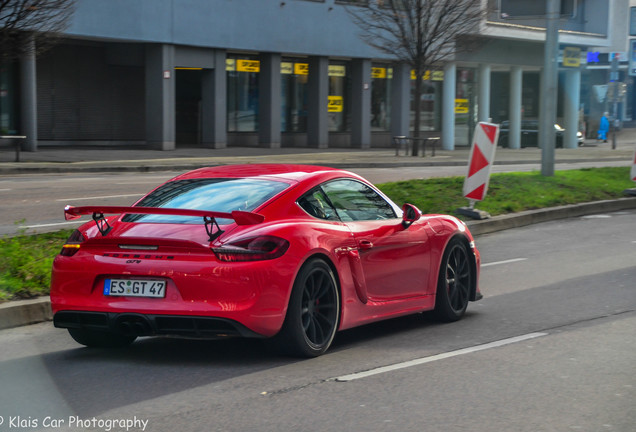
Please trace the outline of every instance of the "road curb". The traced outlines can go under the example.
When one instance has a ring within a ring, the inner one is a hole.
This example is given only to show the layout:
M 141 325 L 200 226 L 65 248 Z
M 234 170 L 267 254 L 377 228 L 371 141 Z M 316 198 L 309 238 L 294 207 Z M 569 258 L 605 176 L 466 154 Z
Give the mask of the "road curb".
M 544 222 L 601 213 L 621 211 L 636 208 L 636 196 L 614 200 L 598 201 L 594 202 L 521 212 L 512 214 L 493 217 L 485 220 L 466 222 L 474 236 L 482 235 L 513 228 Z M 52 320 L 51 306 L 49 297 L 41 297 L 37 299 L 14 301 L 0 304 L 0 330 L 12 328 Z
M 52 314 L 50 301 L 49 297 L 41 297 L 33 300 L 22 300 L 9 302 L 0 304 L 0 330 L 52 320 Z
M 608 212 L 612 212 L 636 208 L 636 198 L 629 197 L 612 200 L 597 201 L 593 202 L 526 211 L 517 213 L 498 216 L 484 220 L 467 222 L 471 232 L 475 236 L 481 235 L 504 230 L 544 222 L 568 218 Z

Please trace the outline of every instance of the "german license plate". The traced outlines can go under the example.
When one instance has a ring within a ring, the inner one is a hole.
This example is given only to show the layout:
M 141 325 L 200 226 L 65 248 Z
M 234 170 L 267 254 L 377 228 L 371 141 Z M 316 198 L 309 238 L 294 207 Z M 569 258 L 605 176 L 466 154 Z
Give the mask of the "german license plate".
M 166 285 L 166 281 L 162 280 L 119 279 L 106 279 L 104 283 L 104 295 L 109 296 L 121 296 L 144 297 L 161 298 L 165 297 Z

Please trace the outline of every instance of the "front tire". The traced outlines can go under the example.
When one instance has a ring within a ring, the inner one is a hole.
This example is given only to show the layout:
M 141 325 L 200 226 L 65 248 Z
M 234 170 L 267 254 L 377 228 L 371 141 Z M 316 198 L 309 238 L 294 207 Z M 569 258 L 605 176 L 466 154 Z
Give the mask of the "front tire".
M 72 338 L 77 342 L 88 347 L 103 348 L 112 348 L 128 346 L 134 342 L 136 338 L 135 336 L 128 336 L 115 333 L 100 331 L 95 331 L 84 329 L 77 329 L 69 328 L 68 331 Z
M 453 322 L 458 320 L 464 315 L 469 301 L 473 278 L 472 268 L 466 247 L 460 239 L 454 237 L 445 250 L 440 268 L 435 307 L 435 314 L 438 319 L 445 322 Z
M 276 350 L 285 354 L 303 357 L 316 357 L 324 353 L 330 346 L 337 330 L 340 317 L 340 299 L 338 287 L 333 271 L 327 263 L 320 259 L 313 259 L 305 264 L 301 269 L 294 283 L 284 324 L 280 332 L 269 341 Z

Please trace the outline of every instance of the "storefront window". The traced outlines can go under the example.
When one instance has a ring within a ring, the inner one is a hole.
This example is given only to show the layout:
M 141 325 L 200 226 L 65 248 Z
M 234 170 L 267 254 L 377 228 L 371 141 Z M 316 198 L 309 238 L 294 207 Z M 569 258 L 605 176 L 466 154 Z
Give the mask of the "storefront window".
M 16 97 L 17 93 L 16 88 L 17 84 L 16 69 L 15 64 L 8 64 L 0 63 L 0 135 L 4 134 L 13 135 L 17 134 L 17 102 Z
M 422 89 L 419 102 L 421 107 L 420 124 L 420 131 L 437 131 L 441 129 L 441 102 L 442 84 L 444 75 L 444 71 L 427 71 L 423 78 Z M 412 70 L 411 77 L 411 111 L 410 130 L 414 130 L 415 120 L 415 74 Z
M 391 114 L 391 94 L 392 68 L 385 66 L 372 67 L 372 80 L 371 87 L 372 91 L 371 102 L 371 131 L 389 131 L 391 126 L 390 122 Z
M 248 56 L 228 56 L 226 63 L 227 79 L 227 118 L 228 124 L 227 128 L 228 132 L 254 132 L 258 130 L 258 101 L 259 97 L 258 74 L 260 71 L 260 62 L 257 60 Z
M 349 109 L 346 96 L 348 84 L 347 71 L 347 66 L 339 64 L 329 64 L 329 101 L 328 105 L 329 117 L 329 132 L 343 132 L 348 130 L 348 115 Z
M 308 62 L 302 62 L 282 61 L 281 66 L 281 132 L 307 132 L 307 94 Z

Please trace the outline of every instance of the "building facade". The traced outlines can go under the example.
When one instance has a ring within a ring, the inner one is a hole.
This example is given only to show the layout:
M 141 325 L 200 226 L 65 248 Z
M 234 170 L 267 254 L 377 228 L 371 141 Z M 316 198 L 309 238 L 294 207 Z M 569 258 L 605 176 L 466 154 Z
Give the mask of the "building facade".
M 48 145 L 132 145 L 169 151 L 183 145 L 222 148 L 229 146 L 370 148 L 391 146 L 391 136 L 411 134 L 415 102 L 422 105 L 421 131 L 441 136 L 444 149 L 470 144 L 470 134 L 476 121 L 537 117 L 540 104 L 538 91 L 543 63 L 544 20 L 532 15 L 508 16 L 509 5 L 537 1 L 482 0 L 491 12 L 469 49 L 463 49 L 443 69 L 426 74 L 423 95 L 418 102 L 412 99 L 413 82 L 410 67 L 365 45 L 346 8 L 364 6 L 365 1 L 323 0 L 78 0 L 73 18 L 61 42 L 45 54 L 0 66 L 0 131 L 28 135 L 27 151 Z M 587 54 L 591 46 L 609 51 L 616 36 L 611 22 L 617 17 L 627 15 L 629 0 L 570 0 L 570 9 L 561 20 L 560 42 L 566 58 L 577 57 L 579 62 L 561 63 L 560 110 L 566 129 L 576 131 L 581 107 L 589 112 L 586 100 L 595 81 L 605 81 L 588 70 Z M 469 43 L 465 40 L 458 40 L 459 47 Z
M 566 147 L 576 147 L 576 130 L 584 132 L 588 138 L 595 138 L 600 118 L 604 112 L 610 112 L 614 118 L 624 121 L 632 119 L 633 83 L 627 72 L 627 45 L 630 2 L 626 0 L 601 1 L 585 0 L 561 0 L 562 13 L 559 20 L 558 92 L 556 121 L 566 128 Z M 482 33 L 491 36 L 490 42 L 496 46 L 495 52 L 485 66 L 491 70 L 491 79 L 484 82 L 492 82 L 490 113 L 493 121 L 516 120 L 517 125 L 523 119 L 538 119 L 541 106 L 539 90 L 543 71 L 543 46 L 545 38 L 545 19 L 537 15 L 545 2 L 523 2 L 516 0 L 489 0 L 491 12 Z M 624 94 L 612 96 L 612 92 L 604 93 L 612 81 L 622 85 L 627 90 Z M 490 55 L 479 51 L 471 60 L 482 61 Z M 614 62 L 615 76 L 612 76 L 612 58 Z

